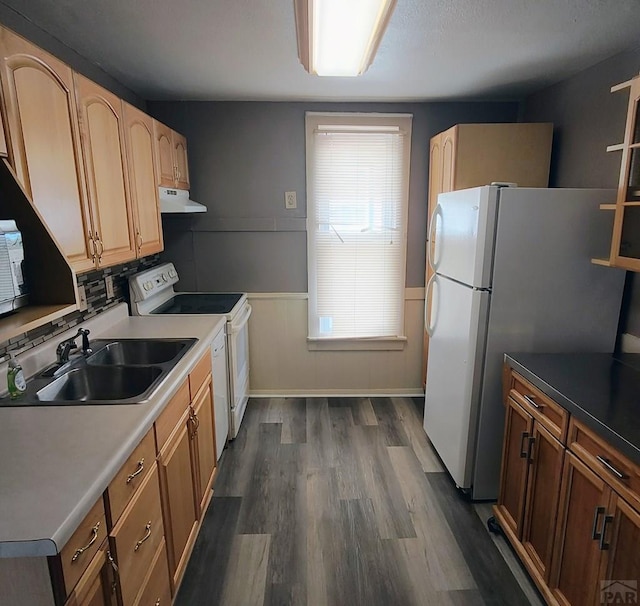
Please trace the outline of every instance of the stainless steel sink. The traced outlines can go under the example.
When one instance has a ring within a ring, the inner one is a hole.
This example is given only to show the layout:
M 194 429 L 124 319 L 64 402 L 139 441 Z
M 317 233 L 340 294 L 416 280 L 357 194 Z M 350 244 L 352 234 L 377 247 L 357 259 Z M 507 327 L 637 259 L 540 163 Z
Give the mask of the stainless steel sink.
M 45 402 L 76 402 L 81 403 L 90 402 L 121 401 L 139 398 L 153 386 L 155 382 L 163 373 L 163 369 L 156 366 L 137 366 L 133 367 L 119 366 L 87 366 L 69 371 L 37 392 L 38 400 Z
M 183 339 L 127 339 L 95 340 L 90 343 L 95 353 L 86 357 L 79 355 L 62 365 L 52 365 L 27 382 L 27 391 L 17 399 L 0 398 L 0 406 L 84 405 L 125 404 L 146 403 L 160 384 L 172 369 L 197 341 L 196 337 Z
M 92 365 L 154 365 L 166 363 L 171 361 L 186 350 L 190 344 L 187 340 L 119 340 L 108 344 L 100 350 L 87 358 L 87 364 Z

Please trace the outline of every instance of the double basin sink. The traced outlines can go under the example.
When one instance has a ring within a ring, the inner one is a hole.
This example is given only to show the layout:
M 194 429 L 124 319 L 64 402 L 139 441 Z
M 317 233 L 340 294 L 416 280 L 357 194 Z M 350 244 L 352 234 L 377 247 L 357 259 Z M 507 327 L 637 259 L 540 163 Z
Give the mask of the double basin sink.
M 162 380 L 198 339 L 186 339 L 134 339 L 96 340 L 90 343 L 94 352 L 88 356 L 77 356 L 63 366 L 54 365 L 44 370 L 27 384 L 27 392 L 16 400 L 1 403 L 7 405 L 52 405 L 127 404 L 146 402 Z

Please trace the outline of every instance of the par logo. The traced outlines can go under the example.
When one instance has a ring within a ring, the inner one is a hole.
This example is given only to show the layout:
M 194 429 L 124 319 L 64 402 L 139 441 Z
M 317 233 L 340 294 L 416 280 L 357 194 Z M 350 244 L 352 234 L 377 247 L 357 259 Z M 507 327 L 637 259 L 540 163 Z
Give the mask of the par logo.
M 627 605 L 634 605 L 638 604 L 638 584 L 637 580 L 621 580 L 617 581 L 601 581 L 600 586 L 600 604 Z

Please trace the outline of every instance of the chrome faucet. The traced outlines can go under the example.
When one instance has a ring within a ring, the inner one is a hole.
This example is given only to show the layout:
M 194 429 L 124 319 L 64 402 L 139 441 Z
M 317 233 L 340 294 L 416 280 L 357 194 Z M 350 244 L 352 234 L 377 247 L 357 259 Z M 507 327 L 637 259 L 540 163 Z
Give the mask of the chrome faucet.
M 82 353 L 86 356 L 92 353 L 90 346 L 88 335 L 91 333 L 88 329 L 79 328 L 75 336 L 61 342 L 56 348 L 57 362 L 60 365 L 64 364 L 69 361 L 69 356 L 71 352 L 77 349 L 76 339 L 80 336 L 82 337 Z

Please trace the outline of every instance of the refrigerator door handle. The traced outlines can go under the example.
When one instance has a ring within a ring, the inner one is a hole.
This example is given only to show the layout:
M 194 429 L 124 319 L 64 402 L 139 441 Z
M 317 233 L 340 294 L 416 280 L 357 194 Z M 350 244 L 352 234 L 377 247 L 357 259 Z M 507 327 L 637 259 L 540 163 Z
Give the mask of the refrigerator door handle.
M 427 255 L 429 265 L 435 273 L 437 265 L 434 258 L 435 254 L 431 254 L 435 247 L 435 240 L 434 240 L 436 221 L 436 217 L 438 216 L 442 217 L 442 210 L 441 206 L 438 202 L 432 214 L 431 219 L 429 225 L 429 235 Z
M 437 277 L 437 274 L 434 273 L 429 280 L 426 288 L 425 297 L 424 319 L 425 325 L 425 329 L 429 337 L 432 337 L 435 326 L 431 326 L 430 320 L 432 319 L 428 315 L 429 308 L 428 301 Z

